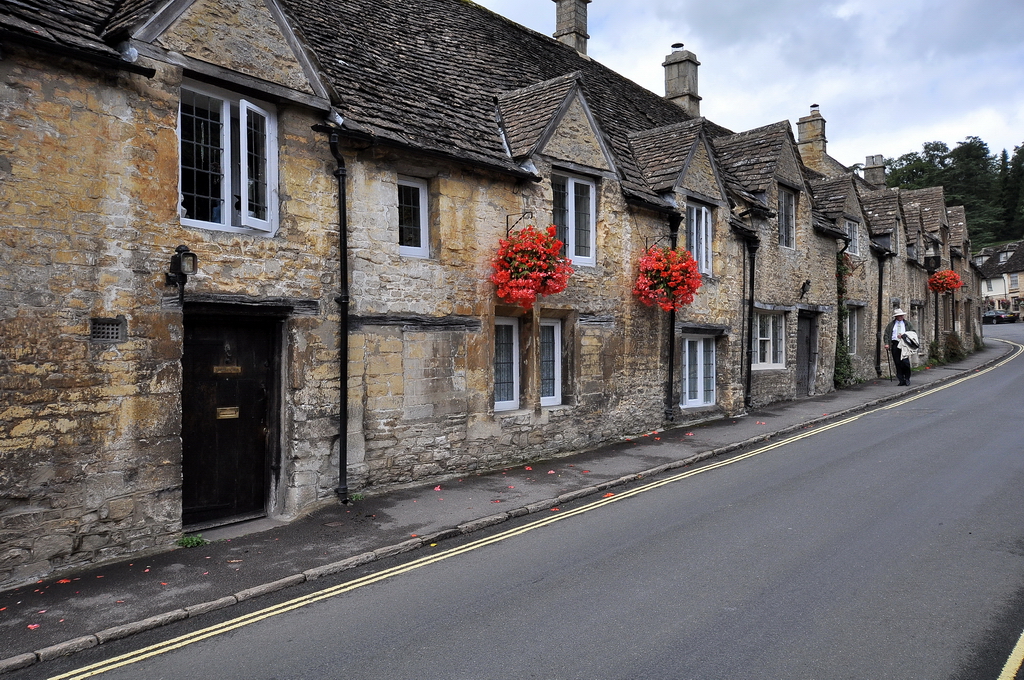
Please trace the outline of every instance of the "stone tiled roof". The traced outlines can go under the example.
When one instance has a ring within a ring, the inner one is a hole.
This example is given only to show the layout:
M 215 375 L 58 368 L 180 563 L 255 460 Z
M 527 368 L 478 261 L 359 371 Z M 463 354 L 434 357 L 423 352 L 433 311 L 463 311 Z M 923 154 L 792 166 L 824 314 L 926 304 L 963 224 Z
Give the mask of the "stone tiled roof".
M 613 153 L 627 194 L 661 205 L 661 199 L 647 187 L 631 155 L 628 133 L 682 122 L 689 118 L 679 107 L 552 38 L 533 32 L 477 5 L 459 0 L 280 0 L 294 23 L 313 49 L 341 98 L 339 109 L 347 124 L 375 135 L 382 140 L 521 172 L 506 150 L 496 120 L 495 97 L 576 73 L 586 100 Z
M 500 121 L 505 131 L 506 141 L 514 159 L 518 159 L 530 156 L 535 150 L 544 133 L 549 127 L 569 96 L 578 86 L 581 74 L 577 71 L 548 81 L 514 91 L 499 94 L 497 98 Z
M 809 182 L 813 198 L 818 209 L 828 218 L 835 219 L 845 214 L 846 201 L 854 191 L 853 184 L 849 176 L 837 177 L 839 178 L 814 180 Z
M 901 199 L 904 205 L 916 205 L 920 207 L 921 213 L 922 226 L 926 233 L 936 233 L 940 231 L 942 226 L 946 225 L 946 212 L 944 196 L 944 191 L 942 187 L 931 187 L 922 189 L 905 189 L 900 192 Z
M 871 190 L 862 185 L 858 185 L 862 209 L 868 224 L 869 229 L 872 234 L 894 233 L 899 225 L 902 213 L 904 218 L 909 219 L 901 209 L 898 190 L 888 189 Z
M 673 188 L 700 135 L 704 122 L 702 118 L 650 130 L 631 133 L 630 138 L 635 157 L 646 181 L 655 191 L 665 191 Z
M 953 247 L 962 247 L 967 234 L 965 208 L 962 206 L 956 206 L 946 209 L 947 221 L 949 228 L 949 244 Z
M 733 176 L 744 189 L 755 193 L 764 192 L 773 180 L 781 152 L 788 140 L 792 142 L 792 132 L 788 121 L 782 121 L 774 124 L 735 134 L 714 138 L 713 142 L 722 168 Z
M 133 28 L 150 18 L 156 10 L 166 3 L 161 0 L 122 0 L 108 19 L 103 28 L 102 35 L 106 40 L 115 40 L 127 33 Z
M 101 38 L 102 29 L 114 8 L 115 0 L 1 0 L 0 5 L 0 31 L 5 39 L 36 39 L 65 48 L 117 59 L 119 53 Z

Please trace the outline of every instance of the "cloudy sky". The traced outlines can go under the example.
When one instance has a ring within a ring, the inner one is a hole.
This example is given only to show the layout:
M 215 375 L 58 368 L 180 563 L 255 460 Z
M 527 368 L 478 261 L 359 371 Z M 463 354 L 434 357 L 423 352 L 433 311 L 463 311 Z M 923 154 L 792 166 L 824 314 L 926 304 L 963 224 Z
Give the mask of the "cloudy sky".
M 995 154 L 1024 144 L 1024 0 L 726 0 L 594 0 L 589 6 L 588 55 L 658 94 L 665 94 L 662 64 L 673 43 L 681 42 L 698 57 L 701 114 L 737 132 L 788 118 L 793 124 L 816 102 L 827 122 L 828 153 L 845 164 L 863 163 L 866 155 L 881 154 L 891 158 L 918 149 L 927 141 L 943 141 L 951 147 L 968 136 L 980 136 Z M 555 31 L 555 6 L 552 0 L 475 0 L 480 4 L 547 36 Z

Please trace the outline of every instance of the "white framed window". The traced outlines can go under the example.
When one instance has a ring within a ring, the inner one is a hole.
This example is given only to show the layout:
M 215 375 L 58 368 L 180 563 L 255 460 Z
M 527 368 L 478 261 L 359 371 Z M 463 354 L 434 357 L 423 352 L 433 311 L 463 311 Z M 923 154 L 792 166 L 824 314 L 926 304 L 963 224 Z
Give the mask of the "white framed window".
M 696 205 L 687 205 L 686 212 L 686 229 L 687 247 L 698 266 L 698 270 L 703 274 L 712 275 L 712 250 L 713 242 L 712 215 L 711 210 L 704 206 Z
M 541 406 L 553 406 L 562 404 L 562 322 L 558 319 L 541 319 L 540 324 L 540 398 Z
M 1019 277 L 1018 273 L 1011 273 L 1009 276 L 1009 284 L 1010 290 L 1014 290 L 1018 289 Z
M 795 248 L 796 225 L 796 216 L 797 198 L 795 192 L 779 186 L 779 202 L 778 217 L 780 246 L 790 248 Z
M 859 241 L 859 224 L 856 222 L 848 220 L 846 223 L 846 229 L 850 240 L 847 248 L 847 252 L 852 255 L 860 255 Z
M 990 278 L 985 280 L 986 287 L 986 291 L 988 292 L 992 292 L 993 290 L 993 282 Z
M 196 87 L 182 87 L 178 121 L 180 218 L 184 226 L 226 231 L 274 233 L 278 226 L 278 170 L 276 117 L 271 106 L 245 99 L 226 91 L 206 86 Z
M 848 307 L 848 313 L 845 322 L 845 334 L 848 352 L 850 354 L 856 354 L 857 350 L 859 327 L 859 317 L 860 309 L 855 307 Z
M 520 380 L 519 337 L 519 324 L 517 318 L 497 317 L 495 321 L 494 336 L 495 341 L 494 360 L 494 411 L 519 409 Z
M 596 265 L 596 186 L 594 182 L 569 176 L 552 175 L 553 202 L 552 207 L 553 218 L 552 223 L 556 226 L 558 239 L 564 242 L 566 255 L 575 265 L 592 266 Z
M 423 258 L 429 257 L 429 240 L 428 186 L 425 180 L 400 176 L 397 181 L 398 189 L 399 240 L 400 254 L 404 256 Z
M 680 407 L 685 408 L 712 405 L 716 403 L 716 346 L 714 337 L 696 336 L 683 338 L 682 351 L 682 382 Z
M 785 368 L 785 317 L 783 313 L 774 313 L 762 312 L 755 315 L 755 334 L 756 350 L 754 356 L 754 365 L 758 368 Z

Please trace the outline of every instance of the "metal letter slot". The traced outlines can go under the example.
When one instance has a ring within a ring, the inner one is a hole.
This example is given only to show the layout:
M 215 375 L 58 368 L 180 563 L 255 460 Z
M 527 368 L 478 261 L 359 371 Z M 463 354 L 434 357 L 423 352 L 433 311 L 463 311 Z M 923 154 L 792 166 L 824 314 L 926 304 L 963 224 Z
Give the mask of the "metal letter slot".
M 239 418 L 239 407 L 225 407 L 216 409 L 216 419 L 235 419 Z
M 216 375 L 239 375 L 242 373 L 242 369 L 240 365 L 230 365 L 226 366 L 213 366 L 213 373 Z

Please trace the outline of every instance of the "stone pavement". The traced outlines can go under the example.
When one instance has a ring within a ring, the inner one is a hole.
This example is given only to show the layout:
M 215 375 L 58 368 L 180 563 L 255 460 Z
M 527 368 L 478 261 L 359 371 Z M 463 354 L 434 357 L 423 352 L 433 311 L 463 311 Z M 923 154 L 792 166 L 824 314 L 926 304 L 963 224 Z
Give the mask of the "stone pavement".
M 209 545 L 138 557 L 0 593 L 0 674 L 185 618 L 194 617 L 297 584 L 534 512 L 547 511 L 559 504 L 590 495 L 607 493 L 608 489 L 828 421 L 982 369 L 1004 358 L 1011 347 L 989 339 L 985 348 L 959 363 L 915 372 L 910 388 L 885 379 L 873 380 L 854 387 L 796 401 L 779 403 L 736 417 L 639 435 L 592 451 L 484 473 L 473 473 L 420 486 L 391 490 L 346 504 L 333 503 L 289 524 L 263 520 L 205 531 Z

